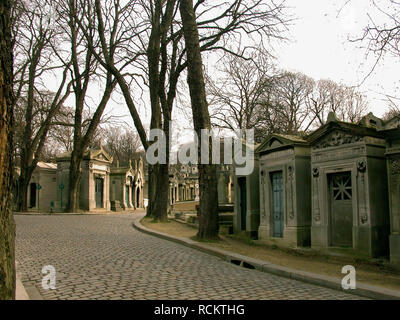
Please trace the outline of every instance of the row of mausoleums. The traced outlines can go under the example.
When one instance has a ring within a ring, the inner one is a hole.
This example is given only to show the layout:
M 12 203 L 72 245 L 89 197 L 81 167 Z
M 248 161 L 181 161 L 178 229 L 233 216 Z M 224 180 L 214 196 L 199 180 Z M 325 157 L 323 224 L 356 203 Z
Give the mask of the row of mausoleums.
M 373 257 L 389 256 L 392 262 L 400 266 L 400 117 L 385 122 L 369 113 L 357 124 L 340 122 L 332 112 L 328 118 L 327 123 L 308 136 L 297 136 L 273 134 L 257 147 L 255 154 L 256 168 L 251 176 L 235 176 L 235 203 L 234 226 L 236 231 L 245 230 L 262 241 L 284 246 L 297 247 L 311 247 L 317 249 L 340 249 Z
M 84 211 L 94 212 L 103 211 L 119 211 L 144 207 L 144 181 L 143 162 L 139 160 L 130 163 L 125 167 L 111 167 L 113 160 L 101 146 L 99 150 L 89 150 L 84 154 L 81 167 L 82 173 L 80 185 L 79 198 L 80 209 Z M 28 188 L 28 206 L 30 210 L 45 212 L 64 212 L 67 206 L 67 199 L 69 187 L 69 170 L 71 153 L 67 152 L 57 156 L 56 164 L 39 162 L 37 167 L 34 172 Z
M 199 201 L 199 177 L 197 165 L 191 164 L 180 164 L 176 165 L 171 165 L 169 169 L 169 196 L 170 206 L 177 202 L 188 201 Z M 218 165 L 217 171 L 218 187 L 218 203 L 221 205 L 233 203 L 233 165 Z

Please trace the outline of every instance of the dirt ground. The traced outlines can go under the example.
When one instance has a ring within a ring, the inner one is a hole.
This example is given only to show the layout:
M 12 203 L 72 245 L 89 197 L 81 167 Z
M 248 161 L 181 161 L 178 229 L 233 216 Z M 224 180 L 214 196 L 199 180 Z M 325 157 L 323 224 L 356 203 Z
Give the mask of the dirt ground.
M 208 245 L 228 251 L 234 252 L 254 258 L 267 261 L 274 264 L 291 268 L 339 278 L 344 276 L 341 272 L 343 266 L 348 264 L 352 265 L 356 268 L 356 272 L 357 281 L 394 290 L 400 290 L 400 273 L 381 263 L 368 263 L 348 258 L 340 257 L 335 257 L 318 255 L 314 253 L 303 253 L 292 250 L 287 250 L 256 243 L 245 236 L 244 234 L 232 236 L 233 235 L 220 234 L 221 241 L 207 243 Z M 195 237 L 197 230 L 192 227 L 179 222 L 171 221 L 164 223 L 154 223 L 149 219 L 143 219 L 142 223 L 145 227 L 176 236 L 181 237 L 190 238 Z
M 181 211 L 185 212 L 194 211 L 194 212 L 196 211 L 195 206 L 199 204 L 199 202 L 197 201 L 193 201 L 189 202 L 181 202 L 174 204 L 174 210 L 177 212 Z

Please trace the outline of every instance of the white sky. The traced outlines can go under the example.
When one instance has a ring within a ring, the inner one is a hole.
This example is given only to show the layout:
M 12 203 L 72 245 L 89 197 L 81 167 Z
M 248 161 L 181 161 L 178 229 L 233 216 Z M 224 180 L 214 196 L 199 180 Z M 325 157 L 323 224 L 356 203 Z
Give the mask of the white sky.
M 371 56 L 366 61 L 365 50 L 361 46 L 366 44 L 348 42 L 349 37 L 353 39 L 362 35 L 362 30 L 369 23 L 368 13 L 374 17 L 379 22 L 383 16 L 372 6 L 369 0 L 287 0 L 287 5 L 291 7 L 290 12 L 298 18 L 290 28 L 290 34 L 291 42 L 278 45 L 276 49 L 277 62 L 281 68 L 304 73 L 316 80 L 323 79 L 328 79 L 352 86 L 358 86 L 370 71 L 375 60 Z M 384 100 L 383 94 L 396 95 L 398 88 L 398 72 L 400 65 L 400 58 L 387 57 L 375 70 L 375 71 L 358 89 L 368 95 L 370 103 L 370 110 L 380 117 L 387 109 L 388 104 Z
M 368 23 L 368 12 L 379 20 L 379 14 L 369 0 L 285 0 L 290 9 L 289 13 L 297 18 L 289 28 L 289 34 L 290 42 L 274 44 L 276 62 L 281 69 L 301 72 L 317 80 L 322 79 L 329 79 L 351 86 L 358 86 L 369 72 L 375 60 L 371 57 L 367 60 L 361 43 L 349 43 L 348 38 L 355 38 L 362 34 L 362 30 Z M 384 112 L 388 110 L 388 105 L 383 94 L 388 94 L 400 97 L 399 90 L 398 72 L 400 65 L 400 58 L 388 57 L 376 68 L 375 72 L 357 89 L 368 95 L 371 111 L 378 116 L 382 116 Z M 125 121 L 133 127 L 133 122 L 122 95 L 114 94 L 106 109 L 106 113 L 123 116 Z M 150 121 L 150 106 L 146 107 L 143 101 L 137 98 L 139 112 L 143 117 L 143 121 L 147 126 Z M 182 111 L 175 107 L 173 117 L 186 127 L 191 126 Z M 100 100 L 102 91 L 95 83 L 89 92 L 94 100 Z M 67 103 L 73 106 L 74 100 L 72 95 Z M 145 92 L 143 99 L 148 102 L 148 97 Z M 208 62 L 208 68 L 212 68 L 212 65 Z

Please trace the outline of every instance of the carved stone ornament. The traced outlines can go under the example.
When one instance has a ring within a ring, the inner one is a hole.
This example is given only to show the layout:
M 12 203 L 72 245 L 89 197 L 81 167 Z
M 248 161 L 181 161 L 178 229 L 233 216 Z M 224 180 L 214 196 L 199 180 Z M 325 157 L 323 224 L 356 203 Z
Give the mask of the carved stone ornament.
M 368 217 L 365 215 L 361 217 L 361 223 L 364 224 L 368 221 Z
M 293 168 L 294 167 L 290 166 L 288 168 L 288 175 L 289 179 L 292 179 L 293 177 Z
M 400 173 L 400 160 L 398 159 L 392 159 L 390 160 L 391 170 L 391 174 L 394 175 L 399 175 Z
M 363 159 L 362 161 L 358 161 L 357 166 L 358 171 L 361 172 L 365 172 L 366 170 L 366 163 Z
M 314 220 L 317 222 L 319 222 L 321 220 L 320 213 L 318 212 L 316 212 L 314 216 Z
M 319 168 L 315 167 L 315 169 L 314 167 L 312 171 L 313 173 L 313 177 L 319 177 Z
M 321 149 L 325 148 L 338 146 L 348 144 L 350 144 L 362 141 L 363 138 L 359 136 L 348 134 L 340 131 L 336 131 L 329 134 L 314 146 L 314 149 Z

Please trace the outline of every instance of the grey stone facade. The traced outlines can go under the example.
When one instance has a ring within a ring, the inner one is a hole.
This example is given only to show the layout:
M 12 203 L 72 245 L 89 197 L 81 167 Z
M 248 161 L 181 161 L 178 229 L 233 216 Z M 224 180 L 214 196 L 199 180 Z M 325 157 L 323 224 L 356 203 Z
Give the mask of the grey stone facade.
M 389 237 L 390 259 L 391 263 L 392 263 L 400 268 L 400 117 L 396 117 L 384 125 L 384 132 L 386 139 L 387 172 L 388 178 L 389 203 L 390 211 L 390 233 Z
M 57 168 L 56 164 L 50 163 L 38 162 L 37 166 L 32 175 L 28 188 L 27 198 L 27 202 L 29 210 L 35 211 L 46 212 L 53 212 L 55 209 L 55 203 L 57 187 L 56 176 L 56 172 Z
M 292 247 L 310 246 L 311 209 L 310 162 L 310 148 L 308 142 L 301 137 L 296 136 L 272 134 L 257 149 L 260 158 L 259 177 L 260 182 L 259 186 L 260 192 L 260 216 L 259 239 L 266 242 Z
M 245 176 L 234 175 L 235 201 L 234 227 L 235 231 L 245 230 L 253 235 L 256 225 L 258 238 L 263 242 L 292 247 L 310 247 L 327 252 L 343 252 L 371 258 L 380 257 L 389 257 L 393 265 L 400 267 L 400 117 L 398 116 L 389 121 L 384 121 L 376 117 L 371 113 L 355 124 L 339 121 L 332 112 L 326 123 L 309 135 L 299 136 L 272 134 L 256 149 L 256 169 L 252 174 Z
M 385 140 L 383 134 L 377 130 L 376 118 L 369 114 L 358 124 L 352 124 L 339 121 L 331 113 L 326 124 L 311 134 L 308 139 L 312 147 L 312 156 L 311 160 L 312 172 L 312 218 L 311 239 L 313 248 L 327 248 L 331 247 L 348 248 L 371 257 L 385 256 L 388 251 L 389 216 L 385 150 Z
M 143 165 L 141 159 L 135 161 L 133 168 L 131 161 L 128 167 L 119 167 L 119 166 L 111 168 L 110 175 L 111 184 L 110 187 L 110 191 L 111 209 L 114 211 L 120 211 L 130 209 L 143 208 L 144 204 L 144 184 Z
M 90 150 L 86 151 L 83 157 L 81 166 L 82 172 L 80 186 L 79 199 L 80 209 L 86 211 L 110 211 L 111 207 L 110 198 L 110 164 L 112 163 L 112 159 L 102 147 L 98 150 Z M 63 211 L 66 209 L 69 186 L 69 170 L 71 153 L 67 152 L 57 156 L 57 192 L 56 211 Z
M 234 175 L 233 190 L 234 188 L 233 197 L 234 208 L 233 219 L 233 226 L 234 232 L 246 231 L 251 237 L 256 238 L 258 234 L 258 230 L 260 223 L 260 201 L 259 199 L 260 195 L 258 191 L 259 189 L 259 168 L 258 155 L 254 154 L 254 171 L 249 175 Z M 254 153 L 254 147 L 243 144 L 243 148 L 253 148 Z M 235 163 L 233 170 L 240 166 Z

